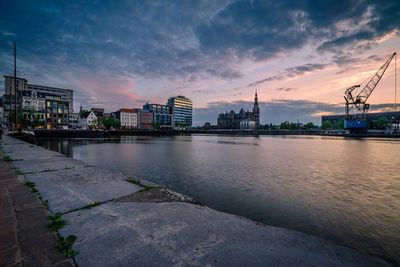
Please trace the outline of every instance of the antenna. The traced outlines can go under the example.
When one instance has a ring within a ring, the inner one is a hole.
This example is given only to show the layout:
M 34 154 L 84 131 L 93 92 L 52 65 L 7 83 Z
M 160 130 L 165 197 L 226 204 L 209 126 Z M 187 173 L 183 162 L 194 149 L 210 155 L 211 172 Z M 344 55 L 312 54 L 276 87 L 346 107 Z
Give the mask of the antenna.
M 18 120 L 17 111 L 17 88 L 16 65 L 16 43 L 15 41 L 13 42 L 14 46 L 14 83 L 15 99 L 15 128 L 17 128 L 17 118 Z
M 397 53 L 395 56 L 395 97 L 394 110 L 396 113 L 397 109 L 396 111 L 397 107 L 397 74 L 396 72 L 397 68 L 396 64 L 397 66 Z

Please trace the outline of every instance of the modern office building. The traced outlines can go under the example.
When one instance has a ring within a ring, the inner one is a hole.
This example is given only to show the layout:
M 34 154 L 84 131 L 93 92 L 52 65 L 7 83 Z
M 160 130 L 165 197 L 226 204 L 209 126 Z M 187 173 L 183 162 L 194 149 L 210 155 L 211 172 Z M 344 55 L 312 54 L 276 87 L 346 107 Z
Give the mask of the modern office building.
M 147 104 L 143 105 L 143 110 L 150 112 L 153 114 L 153 128 L 158 129 L 165 129 L 172 128 L 173 122 L 173 118 L 172 107 L 171 107 L 167 105 L 156 104 L 152 104 L 146 103 Z
M 178 96 L 174 97 L 170 97 L 167 102 L 168 106 L 172 107 L 173 119 L 173 127 L 176 128 L 187 128 L 192 126 L 192 112 L 193 108 L 192 106 L 192 102 L 190 99 L 183 96 Z
M 46 128 L 49 129 L 63 127 L 68 127 L 69 121 L 69 102 L 61 99 L 60 96 L 53 95 L 51 99 L 48 99 L 49 95 L 47 95 L 45 100 L 46 106 L 46 111 L 44 114 L 44 120 Z
M 28 80 L 17 77 L 16 80 L 16 86 L 14 86 L 14 77 L 10 76 L 4 76 L 5 80 L 5 93 L 3 98 L 5 106 L 4 115 L 8 123 L 10 118 L 11 112 L 15 110 L 15 104 L 18 111 L 23 118 L 27 120 L 34 120 L 38 119 L 44 127 L 51 128 L 56 128 L 68 125 L 69 116 L 68 114 L 73 112 L 73 90 L 37 85 L 28 84 Z

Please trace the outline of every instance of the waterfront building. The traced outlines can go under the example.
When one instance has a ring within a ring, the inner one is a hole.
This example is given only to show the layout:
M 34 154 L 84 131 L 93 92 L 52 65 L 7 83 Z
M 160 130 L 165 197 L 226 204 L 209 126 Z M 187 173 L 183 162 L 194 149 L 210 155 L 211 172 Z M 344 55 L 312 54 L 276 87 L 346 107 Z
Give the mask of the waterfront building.
M 254 130 L 258 127 L 256 127 L 256 122 L 253 120 L 247 119 L 245 119 L 240 121 L 240 130 Z
M 217 124 L 219 129 L 240 129 L 241 127 L 241 121 L 243 121 L 248 120 L 248 124 L 244 123 L 243 126 L 247 125 L 249 126 L 254 124 L 249 122 L 252 121 L 256 124 L 255 125 L 254 129 L 258 129 L 260 124 L 260 112 L 258 104 L 258 98 L 257 93 L 256 91 L 255 96 L 254 103 L 252 112 L 250 111 L 244 111 L 243 108 L 237 113 L 235 113 L 232 109 L 232 111 L 220 114 L 219 115 L 217 120 Z
M 92 111 L 88 112 L 90 113 L 85 113 L 80 115 L 80 119 L 78 125 L 79 127 L 84 129 L 97 127 L 98 123 L 98 119 L 94 112 Z
M 133 129 L 137 128 L 138 123 L 138 110 L 136 109 L 122 108 L 124 109 L 121 109 L 116 112 L 115 113 L 117 119 L 120 120 L 121 126 L 121 128 L 129 129 Z
M 399 124 L 400 120 L 400 111 L 396 112 L 380 112 L 368 113 L 366 116 L 367 121 L 369 126 L 369 128 L 373 128 L 374 124 L 374 122 L 383 117 L 387 119 L 390 123 L 397 124 Z M 346 116 L 343 114 L 339 114 L 341 115 L 334 115 L 322 116 L 321 118 L 321 122 L 322 124 L 327 121 L 330 121 L 331 124 L 333 129 L 339 129 L 341 124 L 345 120 Z
M 46 95 L 45 106 L 46 104 L 46 111 L 44 114 L 44 121 L 47 129 L 57 128 L 64 127 L 68 127 L 69 119 L 69 102 L 61 99 L 60 96 L 55 95 L 49 96 L 51 95 Z M 26 112 L 24 108 L 24 116 L 30 114 Z M 31 120 L 34 118 L 29 118 L 27 119 Z M 33 115 L 35 116 L 41 116 L 40 115 Z
M 139 110 L 138 113 L 138 128 L 141 129 L 152 129 L 153 127 L 153 113 L 147 110 Z
M 17 77 L 16 80 L 16 86 L 14 86 L 14 76 L 4 76 L 5 80 L 5 95 L 3 96 L 5 107 L 4 117 L 9 121 L 10 113 L 11 110 L 15 110 L 15 99 L 17 102 L 17 109 L 25 120 L 37 120 L 44 126 L 51 128 L 56 128 L 69 125 L 68 124 L 69 113 L 73 113 L 73 90 L 46 86 L 29 84 L 26 79 Z
M 167 102 L 168 106 L 172 107 L 173 119 L 173 127 L 176 128 L 187 128 L 192 126 L 192 102 L 190 99 L 183 96 L 177 96 L 175 97 L 170 97 Z
M 3 101 L 1 97 L 0 99 L 0 129 L 2 125 L 1 124 L 3 124 L 4 120 L 3 121 L 4 111 Z
M 172 107 L 171 107 L 167 105 L 155 104 L 151 104 L 147 103 L 143 106 L 143 110 L 151 112 L 153 115 L 153 128 L 158 129 L 168 129 L 173 127 L 173 116 Z
M 97 117 L 97 118 L 101 118 L 99 117 L 103 118 L 104 117 L 105 109 L 103 108 L 91 108 L 91 111 L 93 111 Z
M 79 113 L 69 113 L 68 127 L 74 129 L 78 128 L 79 126 L 79 122 L 80 118 Z

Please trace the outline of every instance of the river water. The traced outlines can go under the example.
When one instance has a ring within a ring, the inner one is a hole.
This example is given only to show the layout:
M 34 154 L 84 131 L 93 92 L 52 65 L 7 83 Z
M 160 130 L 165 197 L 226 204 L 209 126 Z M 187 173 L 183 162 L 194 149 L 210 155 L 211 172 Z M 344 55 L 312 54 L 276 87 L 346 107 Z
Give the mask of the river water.
M 87 139 L 39 140 L 37 144 L 91 164 L 122 172 L 129 176 L 139 179 L 147 179 L 193 197 L 215 209 L 244 216 L 271 225 L 289 228 L 313 235 L 383 258 L 396 265 L 400 265 L 400 140 L 380 139 L 352 139 L 325 137 L 293 136 L 275 136 L 247 137 L 195 135 L 191 136 L 157 137 L 140 137 L 132 136 L 113 139 Z

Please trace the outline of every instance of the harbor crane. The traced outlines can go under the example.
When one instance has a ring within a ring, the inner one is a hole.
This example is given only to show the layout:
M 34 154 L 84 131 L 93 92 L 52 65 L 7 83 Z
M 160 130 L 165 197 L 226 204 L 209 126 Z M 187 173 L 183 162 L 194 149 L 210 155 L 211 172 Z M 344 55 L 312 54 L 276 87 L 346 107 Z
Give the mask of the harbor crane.
M 367 115 L 370 105 L 370 104 L 365 103 L 381 79 L 393 58 L 396 56 L 396 51 L 380 68 L 372 77 L 365 86 L 359 93 L 355 95 L 355 90 L 361 86 L 359 85 L 355 85 L 347 89 L 346 89 L 344 98 L 346 102 L 346 117 L 344 123 L 344 129 L 349 130 L 353 133 L 362 132 L 366 132 L 368 127 L 367 119 Z M 351 109 L 355 109 L 355 112 L 351 114 Z

